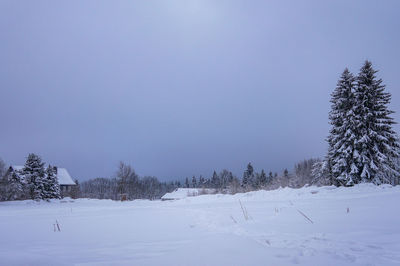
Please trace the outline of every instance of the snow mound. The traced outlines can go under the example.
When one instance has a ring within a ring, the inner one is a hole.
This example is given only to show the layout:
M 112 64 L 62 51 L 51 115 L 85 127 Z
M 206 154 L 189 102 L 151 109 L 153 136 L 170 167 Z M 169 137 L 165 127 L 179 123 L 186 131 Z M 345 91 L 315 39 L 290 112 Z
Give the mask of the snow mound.
M 163 196 L 160 198 L 163 200 L 172 200 L 183 199 L 187 197 L 191 197 L 200 195 L 205 194 L 211 194 L 215 192 L 215 190 L 214 189 L 196 188 L 178 188 L 173 191 L 174 192 L 167 193 Z

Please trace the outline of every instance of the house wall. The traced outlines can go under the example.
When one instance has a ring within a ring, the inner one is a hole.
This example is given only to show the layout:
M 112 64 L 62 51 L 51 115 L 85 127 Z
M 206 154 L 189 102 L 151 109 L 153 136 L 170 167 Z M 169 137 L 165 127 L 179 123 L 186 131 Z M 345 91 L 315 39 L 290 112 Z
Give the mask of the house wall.
M 70 194 L 74 185 L 60 185 L 60 190 L 62 198 L 63 197 L 70 196 Z

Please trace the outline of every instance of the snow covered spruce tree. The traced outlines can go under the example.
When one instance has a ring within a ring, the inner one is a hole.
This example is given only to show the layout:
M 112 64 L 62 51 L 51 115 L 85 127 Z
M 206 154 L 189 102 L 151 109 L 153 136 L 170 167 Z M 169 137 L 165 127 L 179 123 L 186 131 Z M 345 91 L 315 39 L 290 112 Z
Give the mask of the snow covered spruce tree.
M 354 109 L 356 128 L 355 149 L 353 154 L 354 160 L 354 167 L 353 171 L 357 177 L 356 182 L 372 182 L 376 184 L 389 183 L 393 183 L 392 181 L 399 178 L 399 167 L 395 162 L 400 156 L 400 147 L 398 137 L 392 127 L 394 123 L 393 118 L 389 116 L 394 112 L 387 109 L 391 99 L 391 94 L 385 91 L 385 85 L 382 84 L 382 80 L 376 78 L 377 71 L 372 68 L 371 62 L 366 61 L 360 70 L 357 79 L 357 84 L 355 88 L 355 102 Z
M 333 183 L 333 178 L 331 172 L 329 162 L 330 164 L 330 160 L 327 158 L 324 160 L 317 160 L 312 166 L 311 173 L 311 177 L 312 179 L 311 183 L 315 185 L 320 186 L 332 185 Z
M 261 173 L 258 174 L 257 172 L 256 177 L 256 187 L 259 188 L 264 188 L 266 186 L 267 182 L 267 177 L 265 172 L 263 168 L 261 172 Z
M 399 177 L 399 167 L 396 163 L 400 155 L 399 143 L 398 138 L 392 127 L 394 121 L 390 116 L 393 112 L 389 110 L 387 106 L 392 96 L 387 93 L 381 79 L 377 79 L 375 75 L 377 71 L 372 68 L 371 62 L 366 61 L 356 79 L 346 68 L 332 94 L 332 107 L 329 117 L 332 127 L 328 139 L 329 149 L 325 161 L 316 165 L 314 175 L 324 179 L 331 178 L 331 184 L 349 186 L 363 182 L 372 182 L 376 184 L 389 183 L 395 184 Z
M 220 178 L 216 172 L 215 169 L 211 178 L 211 184 L 213 188 L 218 189 L 219 189 L 221 185 Z
M 45 195 L 44 194 L 44 189 L 45 180 L 44 182 L 45 175 L 44 164 L 39 156 L 32 153 L 29 154 L 23 169 L 22 170 L 22 174 L 28 187 L 29 192 L 31 199 L 43 199 Z
M 191 183 L 192 181 L 192 186 L 193 188 L 197 188 L 198 187 L 196 177 L 194 176 L 193 175 L 192 179 Z
M 281 179 L 281 186 L 284 187 L 288 187 L 289 185 L 290 177 L 288 169 L 284 169 L 282 178 Z
M 21 175 L 15 172 L 12 172 L 11 174 L 5 177 L 7 181 L 6 193 L 7 200 L 13 200 L 24 199 L 26 195 L 25 194 L 25 185 L 23 180 L 21 177 Z
M 3 160 L 0 157 L 0 201 L 8 200 L 7 199 L 5 194 L 6 194 L 7 181 L 6 174 L 6 166 Z
M 273 182 L 273 177 L 274 179 L 272 172 L 270 171 L 268 175 L 267 182 L 268 186 L 269 185 Z
M 337 183 L 341 185 L 351 185 L 357 182 L 357 177 L 358 173 L 353 160 L 354 144 L 357 129 L 356 128 L 354 114 L 355 97 L 353 92 L 355 84 L 355 79 L 351 73 L 346 68 L 342 74 L 332 95 L 331 102 L 331 110 L 329 114 L 330 123 L 332 126 L 329 137 L 327 139 L 329 146 L 328 155 L 326 160 L 330 160 L 323 165 L 330 165 L 331 176 L 333 177 L 332 183 Z
M 242 187 L 247 190 L 250 189 L 250 191 L 252 187 L 255 182 L 254 180 L 255 178 L 254 173 L 254 169 L 250 162 L 249 164 L 248 162 L 247 168 L 244 172 L 242 182 Z
M 6 170 L 4 162 L 0 159 L 0 201 L 11 200 L 23 199 L 25 198 L 24 191 L 24 184 L 23 180 L 19 174 L 20 173 L 14 172 L 10 172 Z
M 51 198 L 60 199 L 61 197 L 60 188 L 57 177 L 57 168 L 50 165 L 48 165 L 45 172 L 44 185 L 43 198 L 46 199 L 53 199 Z

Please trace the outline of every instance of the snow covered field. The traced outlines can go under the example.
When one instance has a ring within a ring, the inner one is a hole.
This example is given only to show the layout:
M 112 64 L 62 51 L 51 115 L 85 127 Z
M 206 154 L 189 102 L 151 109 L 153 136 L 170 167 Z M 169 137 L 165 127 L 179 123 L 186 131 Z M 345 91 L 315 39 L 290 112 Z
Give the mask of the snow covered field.
M 83 199 L 71 201 L 38 202 L 28 201 L 0 203 L 0 265 L 293 265 L 400 265 L 400 187 L 383 186 L 379 187 L 366 184 L 350 188 L 316 187 L 297 189 L 282 189 L 274 191 L 260 191 L 234 195 L 206 195 L 174 201 L 150 201 L 116 202 L 108 200 L 93 200 Z M 57 219 L 61 232 L 54 225 Z

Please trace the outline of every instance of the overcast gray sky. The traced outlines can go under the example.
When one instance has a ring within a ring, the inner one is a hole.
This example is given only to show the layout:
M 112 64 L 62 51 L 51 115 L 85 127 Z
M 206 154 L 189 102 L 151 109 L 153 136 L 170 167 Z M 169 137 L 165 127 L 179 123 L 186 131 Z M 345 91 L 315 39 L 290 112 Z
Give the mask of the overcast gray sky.
M 248 162 L 252 162 L 256 170 L 279 171 L 305 158 L 324 156 L 326 149 L 325 139 L 329 129 L 328 118 L 330 94 L 345 66 L 356 74 L 365 59 L 370 59 L 392 95 L 391 109 L 396 111 L 395 118 L 399 123 L 400 101 L 400 1 L 155 1 L 16 1 L 0 0 L 0 115 L 1 119 L 0 142 L 0 156 L 9 164 L 23 164 L 29 152 L 38 153 L 46 162 L 67 168 L 73 177 L 82 180 L 113 175 L 120 160 L 130 163 L 140 175 L 154 175 L 163 180 L 178 179 L 194 175 L 210 176 L 213 170 L 229 169 L 240 176 Z

